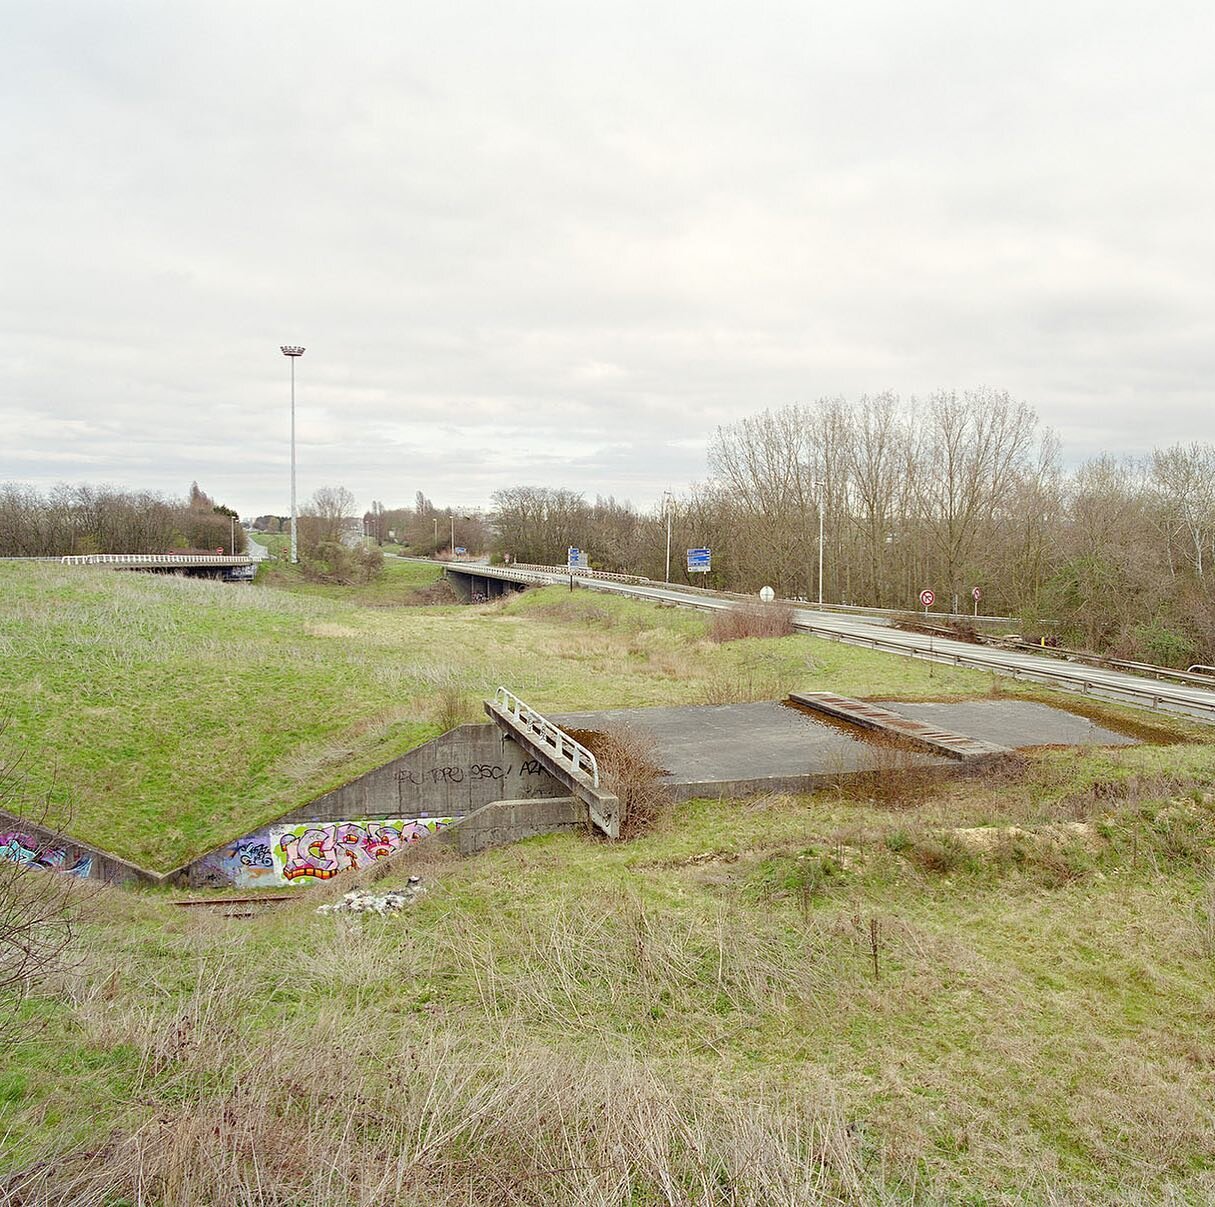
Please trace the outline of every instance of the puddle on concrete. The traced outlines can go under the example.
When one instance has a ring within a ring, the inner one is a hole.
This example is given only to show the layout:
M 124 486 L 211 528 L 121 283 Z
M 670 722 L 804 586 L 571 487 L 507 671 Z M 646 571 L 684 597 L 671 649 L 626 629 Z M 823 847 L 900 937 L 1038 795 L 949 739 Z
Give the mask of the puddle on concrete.
M 843 719 L 823 713 L 792 699 L 786 699 L 779 702 L 781 706 L 799 714 L 812 724 L 835 731 L 851 739 L 877 747 L 903 749 L 910 751 L 921 751 L 922 747 L 898 734 L 874 730 Z

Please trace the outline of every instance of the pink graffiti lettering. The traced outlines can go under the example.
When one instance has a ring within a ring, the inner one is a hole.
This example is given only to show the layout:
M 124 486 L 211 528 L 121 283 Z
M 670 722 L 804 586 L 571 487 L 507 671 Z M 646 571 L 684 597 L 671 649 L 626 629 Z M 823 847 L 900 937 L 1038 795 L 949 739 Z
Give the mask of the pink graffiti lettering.
M 368 867 L 414 841 L 445 828 L 451 823 L 451 818 L 434 819 L 320 823 L 311 826 L 298 835 L 287 833 L 278 838 L 278 847 L 283 856 L 282 876 L 288 881 L 310 877 L 326 880 L 341 871 Z
M 284 854 L 284 878 L 289 881 L 305 877 L 328 880 L 341 869 L 334 852 L 336 834 L 334 826 L 323 826 L 309 829 L 299 836 L 284 834 L 280 840 L 280 846 Z

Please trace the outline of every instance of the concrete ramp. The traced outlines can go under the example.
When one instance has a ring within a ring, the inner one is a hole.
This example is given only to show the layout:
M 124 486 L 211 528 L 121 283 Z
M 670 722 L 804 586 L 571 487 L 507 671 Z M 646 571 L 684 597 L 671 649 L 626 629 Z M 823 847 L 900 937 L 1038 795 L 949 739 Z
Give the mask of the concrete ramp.
M 601 787 L 597 760 L 593 753 L 561 728 L 541 715 L 504 687 L 499 687 L 493 701 L 485 701 L 485 711 L 502 730 L 586 806 L 591 822 L 611 838 L 618 838 L 620 830 L 619 799 Z

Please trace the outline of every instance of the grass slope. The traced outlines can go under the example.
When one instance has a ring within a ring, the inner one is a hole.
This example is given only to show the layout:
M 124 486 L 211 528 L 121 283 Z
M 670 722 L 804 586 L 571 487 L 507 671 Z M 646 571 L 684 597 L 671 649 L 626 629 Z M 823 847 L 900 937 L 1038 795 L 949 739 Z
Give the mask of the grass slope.
M 78 1195 L 102 1185 L 117 1199 L 178 1202 L 630 1204 L 1209 1202 L 1215 1191 L 1215 1049 L 1209 1031 L 1215 984 L 1215 900 L 1208 854 L 1215 837 L 1214 767 L 1205 747 L 1045 754 L 1023 780 L 951 782 L 922 799 L 881 802 L 838 795 L 686 804 L 628 845 L 567 836 L 531 841 L 466 862 L 418 851 L 391 869 L 382 886 L 420 870 L 432 891 L 406 918 L 353 921 L 313 914 L 315 902 L 349 888 L 341 883 L 250 922 L 230 922 L 111 892 L 87 900 L 78 964 L 26 1010 L 26 1026 L 0 1081 L 0 1123 L 10 1169 L 33 1167 L 31 1187 Z
M 1034 753 L 1021 772 L 942 782 L 892 773 L 814 796 L 690 802 L 661 815 L 651 832 L 626 844 L 573 835 L 536 839 L 467 861 L 421 847 L 375 869 L 380 889 L 421 873 L 431 890 L 406 917 L 319 917 L 313 910 L 360 882 L 347 877 L 249 920 L 179 909 L 168 896 L 76 885 L 77 937 L 69 959 L 23 1006 L 0 1072 L 0 1198 L 25 1203 L 473 1204 L 752 1207 L 805 1204 L 1210 1202 L 1215 1196 L 1215 1049 L 1210 1030 L 1215 987 L 1215 762 L 1205 729 L 1173 725 L 1181 744 Z M 448 688 L 478 695 L 503 680 L 545 709 L 710 701 L 820 686 L 853 694 L 936 698 L 987 691 L 987 679 L 800 637 L 712 646 L 698 614 L 557 588 L 485 608 L 379 609 L 288 592 L 131 575 L 0 568 L 0 703 L 34 778 L 58 758 L 59 786 L 76 800 L 76 828 L 166 863 L 436 731 L 430 713 Z
M 287 562 L 264 562 L 259 569 L 257 580 L 259 586 L 305 595 L 372 607 L 389 607 L 407 605 L 426 598 L 418 595 L 421 589 L 433 586 L 442 579 L 442 569 L 438 566 L 387 559 L 379 577 L 373 582 L 352 586 L 311 582 L 305 579 L 298 568 Z
M 164 869 L 306 801 L 437 734 L 438 700 L 453 689 L 468 695 L 472 718 L 476 700 L 504 683 L 542 709 L 572 709 L 767 698 L 796 687 L 920 696 L 975 692 L 988 682 L 972 672 L 938 669 L 932 678 L 923 665 L 800 637 L 716 646 L 704 640 L 704 618 L 692 612 L 552 588 L 484 607 L 370 609 L 347 599 L 174 577 L 0 565 L 0 646 L 6 670 L 0 684 L 0 716 L 10 720 L 4 744 L 20 754 L 34 794 L 47 790 L 77 836 L 149 867 Z

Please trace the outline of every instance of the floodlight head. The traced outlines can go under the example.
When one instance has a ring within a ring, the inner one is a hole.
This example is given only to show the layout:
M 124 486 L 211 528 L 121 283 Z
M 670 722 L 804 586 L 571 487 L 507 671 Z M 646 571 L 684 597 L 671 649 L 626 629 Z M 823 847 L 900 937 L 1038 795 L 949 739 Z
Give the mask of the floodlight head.
M 281 346 L 281 350 L 284 355 L 290 357 L 296 357 L 301 356 L 305 353 L 305 348 L 300 346 L 289 346 Z

